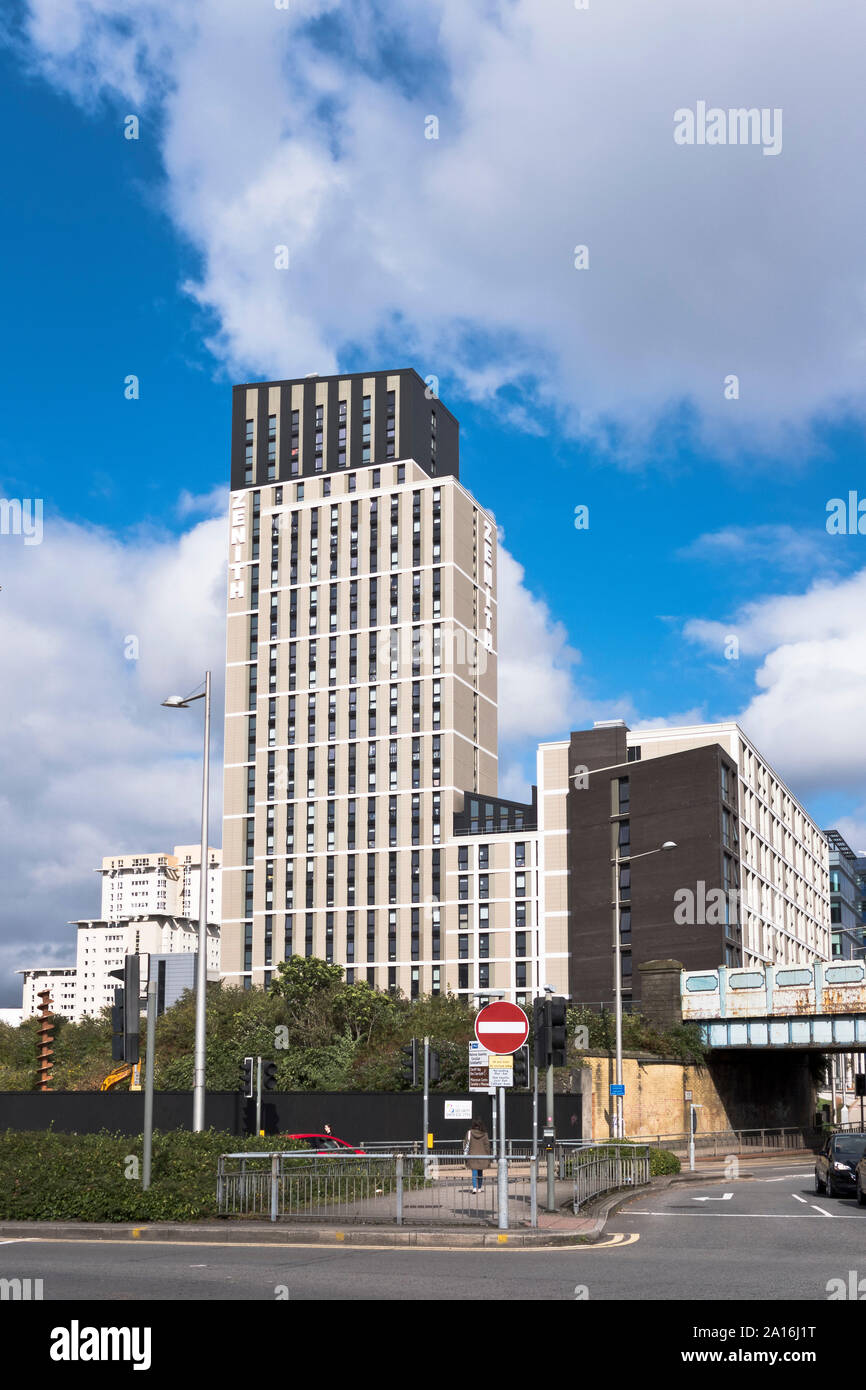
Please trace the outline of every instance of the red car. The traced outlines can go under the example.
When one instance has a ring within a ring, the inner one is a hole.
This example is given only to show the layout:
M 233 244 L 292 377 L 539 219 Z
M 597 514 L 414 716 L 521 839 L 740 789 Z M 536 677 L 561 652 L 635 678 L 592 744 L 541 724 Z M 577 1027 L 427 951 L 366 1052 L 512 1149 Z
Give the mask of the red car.
M 284 1139 L 303 1141 L 308 1149 L 320 1152 L 344 1152 L 359 1155 L 365 1155 L 364 1149 L 354 1147 L 346 1141 L 329 1134 L 294 1133 L 279 1136 Z

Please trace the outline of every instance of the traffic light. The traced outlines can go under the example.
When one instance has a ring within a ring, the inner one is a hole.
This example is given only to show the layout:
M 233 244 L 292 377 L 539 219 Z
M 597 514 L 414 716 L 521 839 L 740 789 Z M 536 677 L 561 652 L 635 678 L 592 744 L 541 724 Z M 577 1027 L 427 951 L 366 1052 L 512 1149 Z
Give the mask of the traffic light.
M 38 1090 L 47 1091 L 51 1082 L 53 1062 L 54 1038 L 54 1018 L 50 1008 L 51 995 L 49 989 L 43 989 L 39 994 L 37 1040 Z
M 513 1087 L 527 1087 L 529 1083 L 529 1048 L 526 1044 L 513 1055 Z
M 410 1043 L 401 1047 L 401 1055 L 402 1059 L 401 1066 L 402 1080 L 409 1086 L 417 1086 L 418 1078 L 418 1040 L 413 1038 Z
M 255 1059 L 252 1057 L 245 1057 L 241 1070 L 242 1081 L 241 1083 L 243 1096 L 248 1099 L 252 1098 L 254 1094 L 254 1077 Z
M 114 1001 L 111 1012 L 112 1028 L 112 1060 L 136 1064 L 140 1059 L 140 962 L 138 954 L 126 954 L 123 968 L 107 972 L 113 977 L 123 980 L 123 987 L 116 987 L 114 991 Z
M 538 1138 L 538 1149 L 539 1153 L 544 1153 L 553 1152 L 555 1148 L 555 1136 L 553 1132 L 541 1134 Z
M 428 1057 L 428 1078 L 431 1085 L 439 1082 L 441 1075 L 440 1054 L 430 1047 Z
M 550 1000 L 545 996 L 535 1000 L 533 1009 L 535 1052 L 535 1064 L 540 1068 L 546 1068 L 548 1064 L 550 1047 L 549 1039 L 550 1033 Z
M 263 1091 L 274 1091 L 276 1088 L 276 1083 L 277 1063 L 272 1060 L 262 1061 L 262 1083 Z
M 566 1062 L 567 1033 L 566 1028 L 566 1000 L 560 997 L 547 996 L 534 1002 L 535 1032 L 535 1063 L 541 1068 L 549 1066 L 564 1066 Z
M 854 1078 L 855 1082 L 855 1097 L 866 1097 L 866 1073 L 856 1073 Z
M 566 1000 L 560 997 L 555 997 L 550 1000 L 550 1032 L 549 1036 L 550 1058 L 550 1064 L 556 1067 L 566 1065 L 567 1034 L 566 1029 Z

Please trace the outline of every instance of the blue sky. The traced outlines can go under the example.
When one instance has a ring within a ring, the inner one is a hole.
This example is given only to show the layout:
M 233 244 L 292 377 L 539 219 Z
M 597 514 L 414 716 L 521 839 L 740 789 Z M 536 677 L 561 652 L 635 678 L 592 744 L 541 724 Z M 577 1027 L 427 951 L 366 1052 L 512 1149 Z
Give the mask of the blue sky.
M 629 3 L 632 45 L 624 49 L 612 15 L 541 12 L 523 0 L 498 0 L 469 14 L 452 0 L 423 8 L 299 0 L 288 15 L 220 0 L 202 19 L 195 6 L 152 0 L 131 18 L 118 0 L 21 0 L 0 49 L 0 103 L 9 190 L 3 304 L 0 488 L 5 497 L 43 497 L 46 539 L 37 549 L 0 536 L 8 796 L 3 803 L 11 909 L 0 950 L 1 1003 L 16 1003 L 15 965 L 70 957 L 69 918 L 96 910 L 93 869 L 103 853 L 194 839 L 197 724 L 166 728 L 156 695 L 193 686 L 203 665 L 221 666 L 220 492 L 226 481 L 232 380 L 408 364 L 439 377 L 441 397 L 461 422 L 461 476 L 496 514 L 513 564 L 504 577 L 525 650 L 503 650 L 503 665 L 533 671 L 533 700 L 504 720 L 503 789 L 520 794 L 537 740 L 602 717 L 673 721 L 737 717 L 816 817 L 866 845 L 862 718 L 864 537 L 826 534 L 826 501 L 866 485 L 864 473 L 862 183 L 854 127 L 865 103 L 853 64 L 837 56 L 863 39 L 863 20 L 830 0 L 820 41 L 809 50 L 801 24 L 778 34 L 776 3 L 732 6 L 753 35 L 747 63 L 715 16 L 698 32 L 684 0 L 661 4 L 652 21 Z M 721 103 L 785 106 L 785 146 L 777 159 L 753 149 L 677 149 L 671 137 L 671 112 L 705 95 Z M 121 657 L 123 636 L 152 633 L 135 667 Z M 280 282 L 271 265 L 274 244 L 291 244 L 292 271 Z M 46 863 L 26 866 L 28 835 L 49 835 Z M 122 138 L 126 113 L 140 114 L 141 139 Z M 741 399 L 725 402 L 721 383 L 738 372 Z M 590 245 L 590 269 L 574 270 L 574 244 Z M 724 635 L 740 637 L 740 659 L 723 659 Z M 140 377 L 140 400 L 123 399 L 126 374 Z M 430 111 L 441 121 L 439 142 L 422 134 Z M 589 506 L 589 529 L 574 529 L 575 505 Z M 518 682 L 503 671 L 503 703 Z

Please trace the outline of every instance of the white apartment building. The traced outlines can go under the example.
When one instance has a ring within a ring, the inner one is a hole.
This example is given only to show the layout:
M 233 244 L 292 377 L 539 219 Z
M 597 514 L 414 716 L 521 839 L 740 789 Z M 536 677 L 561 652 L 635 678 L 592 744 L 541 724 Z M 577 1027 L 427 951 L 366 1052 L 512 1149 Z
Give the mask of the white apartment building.
M 156 853 L 104 857 L 99 873 L 102 877 L 101 918 L 107 921 L 118 921 L 128 917 L 158 913 L 198 919 L 199 906 L 201 849 L 199 845 L 175 847 L 172 854 Z M 221 912 L 221 850 L 208 849 L 208 922 L 219 924 Z
M 96 919 L 83 919 L 73 923 L 77 928 L 77 959 L 75 971 L 75 1001 L 73 1017 L 97 1016 L 104 1007 L 113 1003 L 113 990 L 121 982 L 109 973 L 122 968 L 126 954 L 141 955 L 140 974 L 143 987 L 147 980 L 148 955 L 196 952 L 198 940 L 198 922 L 181 917 L 152 913 L 115 922 Z M 209 978 L 219 978 L 219 927 L 208 924 L 207 970 Z
M 75 967 L 69 966 L 37 967 L 15 971 L 22 976 L 23 997 L 20 1021 L 38 1015 L 40 1002 L 38 995 L 46 988 L 51 991 L 51 1013 L 72 1020 L 76 1019 L 77 988 Z
M 122 968 L 126 954 L 141 954 L 141 980 L 146 983 L 149 954 L 194 953 L 197 949 L 201 847 L 180 845 L 171 854 L 155 853 L 106 856 L 97 872 L 101 875 L 101 917 L 72 921 L 77 930 L 75 966 L 21 970 L 24 986 L 23 1009 L 26 1018 L 36 1011 L 38 988 L 52 988 L 55 1012 L 74 1020 L 98 1015 L 105 1006 L 113 1003 L 113 992 L 119 981 L 109 973 Z M 221 850 L 208 849 L 208 978 L 218 978 L 221 899 Z

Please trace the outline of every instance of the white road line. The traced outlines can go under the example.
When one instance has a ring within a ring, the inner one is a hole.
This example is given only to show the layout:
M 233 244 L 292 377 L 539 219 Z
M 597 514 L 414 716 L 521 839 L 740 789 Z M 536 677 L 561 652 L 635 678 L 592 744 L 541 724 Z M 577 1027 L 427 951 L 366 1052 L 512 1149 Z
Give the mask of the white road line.
M 808 1205 L 806 1199 L 802 1197 L 795 1193 L 790 1194 L 793 1196 L 795 1200 L 804 1204 Z
M 813 1209 L 821 1213 L 822 1215 L 831 1219 L 837 1219 L 837 1215 L 835 1213 L 831 1213 L 813 1203 L 812 1204 Z
M 720 1212 L 710 1211 L 704 1208 L 697 1212 L 690 1210 L 686 1210 L 678 1212 L 668 1211 L 654 1211 L 629 1207 L 627 1211 L 628 1217 L 635 1214 L 668 1217 L 686 1217 L 692 1215 L 699 1215 L 703 1218 L 741 1219 L 818 1219 L 807 1214 L 783 1213 L 743 1213 L 731 1211 Z M 853 1216 L 846 1216 L 838 1215 L 833 1219 L 850 1219 L 854 1220 L 863 1219 Z M 824 1216 L 832 1216 L 820 1208 L 816 1209 Z
M 31 1242 L 34 1238 L 15 1238 L 11 1239 L 0 1240 L 0 1245 L 3 1245 L 17 1243 L 26 1243 Z

